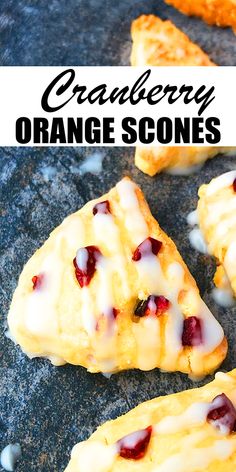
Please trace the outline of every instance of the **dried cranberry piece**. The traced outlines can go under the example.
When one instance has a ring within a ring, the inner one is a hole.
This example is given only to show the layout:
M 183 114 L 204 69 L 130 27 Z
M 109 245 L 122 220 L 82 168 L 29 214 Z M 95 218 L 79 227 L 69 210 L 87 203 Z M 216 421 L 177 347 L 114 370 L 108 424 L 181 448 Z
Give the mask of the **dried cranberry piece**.
M 75 274 L 78 281 L 81 287 L 88 286 L 96 270 L 96 264 L 98 259 L 101 254 L 100 250 L 95 246 L 86 246 L 88 247 L 80 248 L 77 252 L 76 256 L 73 261 L 75 269 Z
M 33 289 L 34 290 L 36 290 L 41 289 L 44 281 L 44 274 L 39 274 L 32 277 Z
M 110 213 L 110 204 L 108 200 L 100 202 L 98 202 L 93 208 L 93 214 L 96 215 L 98 213 L 102 214 L 106 214 Z
M 233 189 L 235 193 L 236 191 L 236 177 L 233 182 Z
M 182 342 L 183 346 L 197 346 L 201 344 L 202 342 L 202 333 L 201 320 L 195 316 L 192 316 L 185 319 L 184 322 L 182 338 Z
M 227 434 L 231 433 L 236 431 L 236 411 L 233 404 L 226 395 L 223 393 L 214 398 L 212 402 L 212 408 L 207 416 L 207 421 L 211 424 L 222 433 Z
M 138 261 L 143 257 L 151 254 L 152 252 L 155 256 L 156 255 L 158 254 L 162 246 L 162 242 L 159 241 L 151 237 L 149 237 L 143 241 L 135 250 L 133 254 L 132 258 L 134 261 Z
M 147 427 L 147 428 L 130 434 L 121 439 L 117 442 L 119 454 L 122 458 L 129 459 L 138 460 L 143 458 L 146 452 L 151 437 L 152 431 L 152 426 Z
M 141 317 L 150 315 L 154 315 L 159 316 L 166 312 L 170 306 L 170 301 L 163 296 L 159 296 L 151 295 L 146 299 L 148 300 L 141 300 L 138 304 L 135 309 L 135 315 Z
M 115 308 L 112 309 L 112 314 L 114 318 L 115 319 L 116 319 L 119 313 L 119 310 Z

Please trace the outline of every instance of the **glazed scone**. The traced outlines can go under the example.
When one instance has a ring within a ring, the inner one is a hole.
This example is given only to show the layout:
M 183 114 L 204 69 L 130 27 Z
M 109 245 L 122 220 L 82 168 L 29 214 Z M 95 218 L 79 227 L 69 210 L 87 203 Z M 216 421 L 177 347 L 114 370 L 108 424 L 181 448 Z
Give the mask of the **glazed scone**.
M 140 405 L 123 416 L 107 423 L 97 429 L 88 440 L 78 444 L 73 448 L 70 462 L 65 472 L 228 472 L 234 472 L 236 468 L 236 369 L 229 373 L 217 373 L 214 381 L 203 387 L 190 390 L 151 400 Z
M 209 184 L 201 186 L 199 190 L 199 198 L 197 210 L 198 215 L 199 225 L 207 244 L 209 253 L 216 257 L 217 261 L 217 269 L 214 280 L 217 287 L 227 291 L 231 287 L 235 297 L 236 295 L 236 171 L 231 171 L 213 179 Z
M 131 66 L 213 66 L 215 65 L 203 51 L 195 44 L 191 42 L 189 38 L 169 21 L 163 21 L 159 18 L 153 15 L 143 15 L 132 22 L 131 32 L 133 43 L 131 57 Z M 143 147 L 137 146 L 135 154 L 135 165 L 142 171 L 152 176 L 161 171 L 166 170 L 176 173 L 184 174 L 195 170 L 195 167 L 220 153 L 232 152 L 233 148 L 213 147 L 161 147 Z
M 235 33 L 236 31 L 236 5 L 235 0 L 173 0 L 165 0 L 167 4 L 169 4 L 175 7 L 185 14 L 191 16 L 196 16 L 200 17 L 209 24 L 224 27 L 232 27 Z
M 221 327 L 200 297 L 196 284 L 172 241 L 167 237 L 151 214 L 141 190 L 129 178 L 124 178 L 106 195 L 85 205 L 82 209 L 68 217 L 50 236 L 43 246 L 36 252 L 23 269 L 11 306 L 8 319 L 11 334 L 29 356 L 48 356 L 55 365 L 65 362 L 86 367 L 91 372 L 113 372 L 133 368 L 148 370 L 159 367 L 168 371 L 181 371 L 191 375 L 200 376 L 215 370 L 226 356 L 227 344 Z

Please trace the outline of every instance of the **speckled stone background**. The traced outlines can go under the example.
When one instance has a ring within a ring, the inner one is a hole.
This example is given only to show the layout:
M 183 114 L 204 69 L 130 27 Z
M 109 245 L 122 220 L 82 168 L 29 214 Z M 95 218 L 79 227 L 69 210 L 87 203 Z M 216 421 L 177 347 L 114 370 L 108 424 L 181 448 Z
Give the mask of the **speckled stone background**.
M 4 335 L 7 313 L 12 294 L 23 265 L 41 243 L 48 237 L 49 233 L 66 215 L 107 190 L 126 174 L 134 178 L 143 188 L 154 215 L 177 244 L 199 285 L 202 295 L 224 327 L 229 343 L 229 355 L 221 369 L 230 369 L 236 366 L 236 310 L 219 309 L 212 300 L 210 296 L 214 263 L 209 257 L 197 254 L 188 244 L 186 216 L 196 206 L 198 185 L 223 172 L 236 167 L 236 158 L 219 157 L 207 163 L 198 174 L 188 177 L 175 177 L 161 175 L 151 179 L 135 169 L 133 162 L 133 149 L 112 148 L 103 149 L 104 155 L 103 172 L 96 176 L 89 174 L 82 179 L 78 172 L 79 163 L 94 149 L 68 148 L 30 148 L 26 149 L 0 148 L 0 155 L 1 231 L 0 290 L 1 304 L 0 363 L 0 450 L 10 442 L 18 442 L 22 445 L 23 455 L 16 472 L 62 472 L 69 459 L 70 450 L 76 442 L 86 438 L 100 423 L 124 413 L 141 402 L 159 395 L 193 387 L 193 383 L 182 374 L 164 374 L 157 370 L 146 373 L 136 371 L 120 373 L 107 380 L 101 375 L 91 375 L 81 368 L 69 366 L 54 368 L 45 360 L 29 360 Z M 128 65 L 131 45 L 129 32 L 131 20 L 143 13 L 152 13 L 171 19 L 205 49 L 214 61 L 222 65 L 236 65 L 236 39 L 231 30 L 207 26 L 198 19 L 188 19 L 159 0 L 50 0 L 0 0 L 0 65 Z M 49 165 L 53 170 L 50 180 L 45 179 L 45 169 Z

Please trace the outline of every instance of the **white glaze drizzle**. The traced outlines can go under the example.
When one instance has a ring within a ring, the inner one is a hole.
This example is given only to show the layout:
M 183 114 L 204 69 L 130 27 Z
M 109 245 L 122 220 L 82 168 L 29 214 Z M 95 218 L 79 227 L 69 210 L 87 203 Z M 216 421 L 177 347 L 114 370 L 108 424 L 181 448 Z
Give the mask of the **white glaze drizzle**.
M 235 198 L 231 198 L 233 199 L 227 200 L 227 205 L 226 205 L 224 200 L 219 200 L 215 202 L 214 201 L 207 204 L 207 217 L 204 223 L 209 227 L 209 226 L 217 224 L 222 222 L 223 218 L 227 221 L 228 216 L 232 216 L 232 214 L 236 209 L 236 203 Z M 229 224 L 228 220 L 225 224 Z M 234 213 L 233 217 L 236 214 Z
M 15 338 L 9 329 L 8 328 L 5 332 L 5 334 L 6 338 L 10 339 L 16 346 L 17 342 Z
M 129 285 L 129 281 L 128 274 L 126 267 L 126 260 L 123 246 L 121 242 L 120 234 L 119 229 L 114 220 L 112 214 L 101 214 L 97 213 L 93 219 L 93 224 L 94 236 L 98 245 L 101 243 L 107 246 L 107 242 L 109 241 L 109 249 L 110 271 L 113 267 L 113 272 L 118 273 L 120 282 L 122 286 L 122 293 L 125 300 L 128 300 L 131 294 L 131 289 Z
M 63 252 L 68 251 L 71 255 L 71 260 L 73 260 L 75 253 L 75 248 L 79 242 L 83 246 L 84 238 L 84 230 L 82 222 L 78 215 L 71 215 L 65 219 L 60 228 L 60 231 L 56 230 L 57 234 L 54 244 L 49 254 L 43 260 L 40 267 L 38 267 L 38 273 L 33 275 L 43 274 L 43 281 L 42 288 L 32 290 L 27 298 L 24 319 L 26 330 L 35 335 L 42 336 L 46 339 L 52 337 L 59 336 L 59 323 L 56 306 L 60 295 L 61 288 L 61 284 L 63 280 L 64 267 L 63 260 Z M 60 358 L 48 352 L 44 355 L 54 362 L 61 365 L 64 360 L 56 361 Z M 65 248 L 62 244 L 67 244 Z M 26 353 L 30 356 L 32 354 Z
M 112 281 L 113 272 L 114 268 L 109 258 L 101 257 L 97 264 L 98 287 L 97 306 L 100 316 L 105 317 L 106 328 L 104 333 L 99 340 L 96 340 L 96 356 L 100 361 L 101 369 L 104 373 L 107 369 L 107 361 L 109 364 L 109 371 L 116 370 L 117 364 L 116 336 L 117 332 L 117 325 L 114 319 L 113 310 L 115 306 Z
M 109 380 L 110 380 L 110 379 L 113 374 L 112 372 L 108 373 L 109 372 L 103 372 L 101 373 L 103 376 L 104 377 Z
M 136 340 L 137 348 L 137 364 L 140 369 L 146 371 L 154 369 L 157 365 L 160 353 L 160 325 L 158 320 L 156 316 L 141 317 L 138 323 L 133 323 L 133 332 Z
M 197 472 L 204 469 L 209 466 L 210 463 L 217 459 L 223 461 L 229 458 L 235 449 L 236 444 L 235 441 L 225 440 L 218 440 L 214 441 L 212 446 L 207 447 L 189 448 L 186 453 L 185 447 L 182 452 L 177 454 L 173 455 L 166 460 L 159 466 L 153 468 L 153 472 Z
M 186 219 L 189 226 L 193 227 L 193 229 L 189 232 L 189 236 L 188 234 L 190 244 L 193 248 L 194 249 L 204 254 L 208 254 L 209 250 L 203 234 L 201 230 L 198 225 L 199 223 L 199 217 L 197 209 L 188 214 Z
M 198 431 L 185 436 L 181 443 L 181 448 L 180 453 L 174 454 L 169 457 L 160 464 L 152 469 L 153 472 L 197 472 L 206 468 L 209 464 L 215 460 L 227 460 L 236 449 L 236 443 L 235 439 L 220 439 L 214 440 L 211 446 L 205 447 L 199 447 L 198 444 L 209 437 L 209 431 Z M 76 445 L 72 451 L 72 460 L 76 461 L 76 465 L 81 472 L 106 472 L 110 471 L 118 453 L 117 443 L 109 446 L 97 441 L 86 441 Z M 142 437 L 142 432 L 136 432 L 124 439 L 126 447 L 133 447 Z M 157 434 L 168 434 L 165 430 L 163 431 L 156 431 Z M 188 454 L 185 453 L 187 449 Z M 193 427 L 195 424 L 191 424 Z
M 20 459 L 22 454 L 21 447 L 19 444 L 8 444 L 2 451 L 0 457 L 0 461 L 1 465 L 5 471 L 9 472 L 13 472 L 15 469 L 16 462 Z
M 131 433 L 127 435 L 123 438 L 121 440 L 122 444 L 122 448 L 123 447 L 130 449 L 134 448 L 136 444 L 143 440 L 146 436 L 146 430 L 140 430 Z
M 154 428 L 155 433 L 160 434 L 174 434 L 181 431 L 206 423 L 206 418 L 211 408 L 211 404 L 208 402 L 203 402 L 201 403 L 194 403 L 189 406 L 184 412 L 179 415 L 168 416 L 162 419 Z
M 186 219 L 188 224 L 191 226 L 193 226 L 198 225 L 199 221 L 197 210 L 197 209 L 193 211 L 188 214 Z
M 43 277 L 43 281 L 42 288 L 36 289 L 32 291 L 28 298 L 27 308 L 25 314 L 25 323 L 27 331 L 34 335 L 39 335 L 48 338 L 52 336 L 59 335 L 59 330 L 56 306 L 57 301 L 60 290 L 62 278 L 63 264 L 56 251 L 52 251 L 43 262 L 39 272 Z
M 78 444 L 73 448 L 72 453 L 72 461 L 75 457 L 77 469 L 81 472 L 108 472 L 112 466 L 112 465 L 117 454 L 117 446 L 113 445 L 109 446 L 101 442 L 97 441 L 85 441 Z
M 215 287 L 212 291 L 211 294 L 214 301 L 220 306 L 225 308 L 229 308 L 235 306 L 236 301 L 231 288 L 219 288 Z
M 86 269 L 89 255 L 87 250 L 84 248 L 79 248 L 76 254 L 76 263 L 80 270 L 85 271 Z
M 220 371 L 215 374 L 215 378 L 217 381 L 226 383 L 230 383 L 232 382 L 232 378 L 229 374 L 225 372 Z
M 199 228 L 195 228 L 191 230 L 189 234 L 189 239 L 190 243 L 193 248 L 194 249 L 202 253 L 203 254 L 207 254 L 208 252 L 208 250 L 207 245 L 201 230 Z
M 90 293 L 89 287 L 84 287 L 81 291 L 81 317 L 82 325 L 85 330 L 89 336 L 93 336 L 96 329 L 96 319 L 94 315 L 94 301 Z
M 91 173 L 97 175 L 102 171 L 102 165 L 105 154 L 99 151 L 96 151 L 85 158 L 79 166 L 72 166 L 71 169 L 72 173 L 77 173 L 81 175 L 82 176 L 87 173 Z
M 117 191 L 119 196 L 121 208 L 123 209 L 125 217 L 125 225 L 128 232 L 132 237 L 133 244 L 137 246 L 142 242 L 149 236 L 149 232 L 147 224 L 141 212 L 138 200 L 135 191 L 137 187 L 134 183 L 128 180 L 121 180 L 116 186 Z
M 214 179 L 207 185 L 206 191 L 206 195 L 209 197 L 226 187 L 228 187 L 233 184 L 234 179 L 236 178 L 236 170 L 234 170 L 229 172 L 225 173 Z
M 190 429 L 196 426 L 200 426 L 206 423 L 206 419 L 208 414 L 212 408 L 212 402 L 197 402 L 191 404 L 188 408 L 178 415 L 166 416 L 161 420 L 153 427 L 153 431 L 157 434 L 173 434 Z M 221 424 L 221 421 L 216 420 L 214 423 L 220 434 L 224 435 L 228 435 L 230 432 L 228 427 Z M 222 401 L 221 397 L 219 397 L 214 399 L 214 408 L 222 407 Z M 222 372 L 219 376 L 215 378 L 222 379 Z M 223 376 L 223 381 L 226 381 Z

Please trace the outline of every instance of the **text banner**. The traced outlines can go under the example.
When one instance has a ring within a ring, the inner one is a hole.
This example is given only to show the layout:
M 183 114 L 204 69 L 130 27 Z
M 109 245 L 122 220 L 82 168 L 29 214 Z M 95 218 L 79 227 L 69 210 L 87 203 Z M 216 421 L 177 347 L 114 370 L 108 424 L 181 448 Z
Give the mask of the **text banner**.
M 236 136 L 234 114 L 236 107 L 235 89 L 236 79 L 236 67 L 156 67 L 150 68 L 134 67 L 0 67 L 1 86 L 0 91 L 0 146 L 133 146 L 137 145 L 148 146 L 236 146 Z

